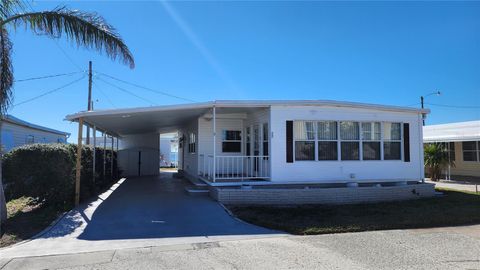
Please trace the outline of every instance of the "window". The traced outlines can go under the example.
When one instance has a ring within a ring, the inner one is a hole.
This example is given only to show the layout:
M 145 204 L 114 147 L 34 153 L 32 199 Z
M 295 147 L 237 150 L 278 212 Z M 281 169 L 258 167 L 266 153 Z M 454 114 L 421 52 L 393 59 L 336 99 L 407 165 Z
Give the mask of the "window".
M 462 142 L 463 160 L 466 161 L 480 161 L 480 144 L 479 146 L 480 143 L 475 141 L 464 141 L 466 142 Z
M 401 160 L 402 156 L 402 123 L 395 123 L 340 121 L 293 121 L 294 160 L 298 161 L 311 160 L 323 161 L 334 160 Z M 454 147 L 451 143 L 450 148 L 454 157 Z
M 34 142 L 34 136 L 32 135 L 27 135 L 25 141 L 26 144 L 33 144 Z
M 383 123 L 384 148 L 384 160 L 401 160 L 401 141 L 402 137 L 401 130 L 401 123 L 391 123 L 385 122 L 387 123 Z
M 381 126 L 380 122 L 363 122 L 362 125 L 362 154 L 363 160 L 380 160 L 381 158 L 380 148 L 381 142 Z
M 321 122 L 317 122 L 317 127 L 318 149 L 318 160 L 338 160 L 338 155 L 337 138 L 338 140 L 337 131 L 337 122 L 333 121 L 323 121 Z
M 195 133 L 190 133 L 189 137 L 188 152 L 191 153 L 195 153 L 196 151 L 196 137 Z
M 241 131 L 231 130 L 223 130 L 222 139 L 222 152 L 235 153 L 237 153 L 241 152 Z
M 453 142 L 443 142 L 441 144 L 447 152 L 448 154 L 448 156 L 451 161 L 455 161 L 455 143 Z
M 314 122 L 306 121 L 294 121 L 294 130 L 295 152 L 295 160 L 315 160 L 315 133 Z
M 448 148 L 450 159 L 451 161 L 455 161 L 455 142 L 449 142 L 449 148 Z
M 340 128 L 341 150 L 341 160 L 360 160 L 359 145 L 360 141 L 359 130 L 359 122 L 349 122 L 345 121 L 340 123 Z
M 245 144 L 246 151 L 246 155 L 249 156 L 251 155 L 251 134 L 250 127 L 247 127 L 246 130 L 246 146 Z
M 268 123 L 264 123 L 263 126 L 263 154 L 264 156 L 268 156 L 269 154 L 269 136 Z

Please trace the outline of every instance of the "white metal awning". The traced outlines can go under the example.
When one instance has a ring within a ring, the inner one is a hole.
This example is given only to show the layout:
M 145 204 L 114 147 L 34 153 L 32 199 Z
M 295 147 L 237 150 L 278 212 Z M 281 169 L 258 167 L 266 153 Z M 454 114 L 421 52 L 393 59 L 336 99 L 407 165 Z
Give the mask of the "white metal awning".
M 423 129 L 423 138 L 424 142 L 444 142 L 467 141 L 475 141 L 480 140 L 480 121 L 470 121 L 466 122 L 461 122 L 444 124 L 425 126 Z

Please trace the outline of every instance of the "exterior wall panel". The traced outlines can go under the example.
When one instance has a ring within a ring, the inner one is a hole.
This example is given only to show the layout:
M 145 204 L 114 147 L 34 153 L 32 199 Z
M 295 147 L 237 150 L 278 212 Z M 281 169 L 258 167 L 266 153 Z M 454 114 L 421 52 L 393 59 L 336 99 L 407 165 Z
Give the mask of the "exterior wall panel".
M 328 182 L 372 181 L 373 180 L 388 181 L 419 180 L 423 179 L 423 155 L 421 119 L 419 114 L 406 112 L 391 112 L 368 109 L 304 106 L 271 106 L 271 129 L 273 133 L 271 142 L 273 150 L 271 159 L 272 165 L 272 182 L 307 182 L 311 181 Z M 410 152 L 411 162 L 406 162 L 399 160 L 367 161 L 295 161 L 291 163 L 286 162 L 286 120 L 303 120 L 370 121 L 410 123 Z M 352 174 L 356 177 L 351 178 Z

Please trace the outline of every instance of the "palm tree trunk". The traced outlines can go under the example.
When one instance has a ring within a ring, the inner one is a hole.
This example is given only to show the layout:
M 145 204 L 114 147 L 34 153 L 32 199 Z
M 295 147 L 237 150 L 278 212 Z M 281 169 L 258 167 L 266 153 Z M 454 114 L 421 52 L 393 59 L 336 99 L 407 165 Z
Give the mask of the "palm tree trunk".
M 1 226 L 7 219 L 6 199 L 5 197 L 2 178 L 3 178 L 2 171 L 3 151 L 2 137 L 2 133 L 3 119 L 0 119 L 0 237 L 1 235 Z

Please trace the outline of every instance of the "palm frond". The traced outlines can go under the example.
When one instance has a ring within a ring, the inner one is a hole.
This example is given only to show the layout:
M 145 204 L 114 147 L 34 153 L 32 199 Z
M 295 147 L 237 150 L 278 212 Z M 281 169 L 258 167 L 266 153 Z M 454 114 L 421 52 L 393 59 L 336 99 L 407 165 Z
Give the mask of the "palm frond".
M 0 16 L 3 20 L 4 19 L 18 12 L 19 10 L 23 10 L 25 6 L 24 2 L 21 0 L 0 0 Z
M 8 33 L 6 29 L 0 28 L 0 117 L 6 114 L 7 110 L 10 105 L 12 101 L 12 88 L 14 79 L 13 76 L 13 68 L 11 60 L 11 56 L 12 44 L 9 38 Z
M 23 23 L 37 33 L 45 34 L 53 38 L 58 38 L 65 34 L 68 39 L 80 46 L 106 53 L 108 57 L 114 60 L 118 57 L 131 68 L 134 68 L 134 59 L 132 54 L 122 39 L 113 27 L 106 22 L 102 17 L 94 13 L 87 13 L 75 10 L 70 10 L 62 7 L 49 11 L 28 13 L 15 15 L 5 19 L 0 25 L 12 23 L 16 26 L 21 23 Z

